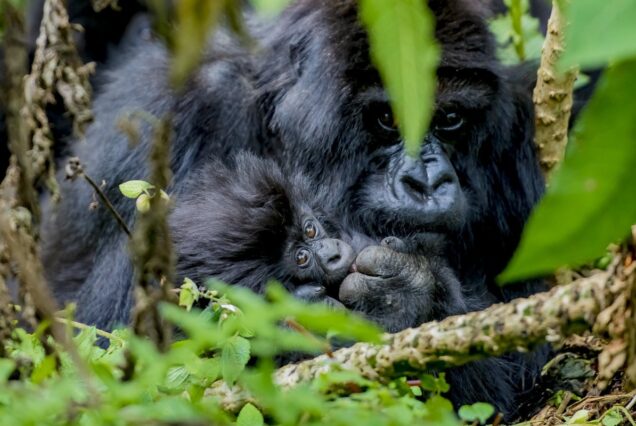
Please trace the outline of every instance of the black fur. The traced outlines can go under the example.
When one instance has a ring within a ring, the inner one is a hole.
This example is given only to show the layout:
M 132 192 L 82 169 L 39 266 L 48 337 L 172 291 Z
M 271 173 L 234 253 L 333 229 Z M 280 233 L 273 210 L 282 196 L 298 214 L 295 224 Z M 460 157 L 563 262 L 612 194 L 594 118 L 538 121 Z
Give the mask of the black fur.
M 357 20 L 357 7 L 353 0 L 300 0 L 272 23 L 252 23 L 252 30 L 263 45 L 254 53 L 247 53 L 222 31 L 218 32 L 201 68 L 183 92 L 173 93 L 167 83 L 167 53 L 157 41 L 141 38 L 122 47 L 95 101 L 96 123 L 89 129 L 86 140 L 73 148 L 94 180 L 107 180 L 106 192 L 129 223 L 134 219 L 134 204 L 118 195 L 117 185 L 126 180 L 147 178 L 146 160 L 152 130 L 143 125 L 141 142 L 133 148 L 116 128 L 117 118 L 127 111 L 144 110 L 159 117 L 170 113 L 174 121 L 173 167 L 174 179 L 170 189 L 178 202 L 210 161 L 226 161 L 236 152 L 245 150 L 273 158 L 287 175 L 302 174 L 309 188 L 317 188 L 313 201 L 345 227 L 343 236 L 359 252 L 357 272 L 348 276 L 343 285 L 347 302 L 391 330 L 414 326 L 421 321 L 475 309 L 536 291 L 541 285 L 529 282 L 501 289 L 493 282 L 518 244 L 521 228 L 543 188 L 532 141 L 532 107 L 528 82 L 519 76 L 518 69 L 504 69 L 495 61 L 493 41 L 484 21 L 484 11 L 472 0 L 429 0 L 437 21 L 436 35 L 442 46 L 436 118 L 419 159 L 406 159 L 398 133 L 377 123 L 386 112 L 387 96 L 369 59 L 366 37 Z M 43 250 L 48 278 L 60 299 L 78 301 L 77 319 L 106 329 L 128 321 L 132 302 L 132 269 L 125 250 L 127 241 L 104 208 L 92 213 L 87 209 L 94 196 L 88 186 L 64 183 L 62 204 L 49 207 L 43 231 Z M 541 354 L 529 358 L 517 355 L 476 363 L 448 372 L 455 404 L 488 400 L 509 416 L 514 411 L 516 395 L 537 375 Z M 440 248 L 428 242 L 406 252 L 373 243 L 392 234 L 407 239 L 435 232 L 444 240 L 442 255 L 430 256 Z M 449 111 L 459 111 L 464 122 L 457 133 L 444 128 Z M 382 309 L 382 303 L 394 303 L 395 309 Z M 196 274 L 196 265 L 188 268 L 188 274 Z M 266 223 L 257 223 L 259 229 L 269 229 Z M 233 271 L 239 279 L 243 271 Z
M 353 261 L 353 252 L 349 245 L 337 239 L 337 228 L 315 202 L 317 189 L 305 184 L 303 175 L 297 174 L 291 178 L 285 176 L 275 162 L 247 154 L 242 154 L 236 157 L 236 165 L 231 168 L 219 162 L 213 162 L 194 177 L 178 199 L 171 220 L 173 235 L 178 257 L 177 266 L 179 278 L 189 278 L 202 285 L 211 276 L 228 283 L 244 286 L 261 293 L 269 279 L 276 279 L 293 292 L 304 286 L 316 287 L 316 292 L 325 285 L 338 286 L 346 276 Z M 304 288 L 300 292 L 313 298 L 317 294 Z M 304 255 L 301 265 L 296 257 L 299 253 Z

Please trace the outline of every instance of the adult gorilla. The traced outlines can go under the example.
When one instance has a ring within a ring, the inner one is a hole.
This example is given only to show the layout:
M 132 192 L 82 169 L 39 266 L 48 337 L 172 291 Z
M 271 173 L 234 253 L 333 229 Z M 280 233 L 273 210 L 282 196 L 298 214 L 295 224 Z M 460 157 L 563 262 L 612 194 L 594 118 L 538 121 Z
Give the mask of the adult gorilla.
M 362 250 L 356 262 L 357 272 L 347 277 L 340 290 L 341 299 L 393 331 L 453 313 L 480 308 L 537 289 L 529 283 L 499 290 L 493 280 L 512 254 L 524 222 L 543 185 L 532 144 L 531 83 L 516 79 L 512 70 L 503 69 L 494 58 L 494 43 L 474 0 L 429 0 L 437 22 L 436 35 L 443 48 L 435 118 L 419 159 L 406 159 L 377 71 L 370 65 L 366 35 L 357 22 L 357 6 L 354 0 L 301 0 L 288 9 L 277 21 L 252 28 L 263 45 L 257 56 L 247 54 L 226 34 L 219 32 L 205 62 L 182 93 L 172 93 L 167 82 L 168 66 L 166 49 L 157 41 L 138 37 L 121 53 L 94 103 L 96 122 L 88 130 L 86 143 L 77 143 L 73 153 L 81 158 L 92 178 L 108 182 L 105 191 L 128 222 L 134 221 L 134 205 L 118 195 L 117 184 L 125 180 L 147 178 L 146 160 L 152 132 L 148 126 L 141 128 L 141 143 L 130 149 L 127 138 L 116 129 L 116 121 L 126 111 L 143 110 L 158 116 L 172 114 L 175 133 L 172 156 L 174 178 L 172 190 L 176 197 L 198 182 L 187 178 L 213 158 L 227 158 L 243 148 L 278 160 L 286 171 L 305 173 L 325 197 L 319 204 L 342 220 L 351 235 L 351 244 Z M 43 254 L 48 276 L 60 300 L 77 300 L 77 319 L 106 329 L 128 321 L 132 303 L 132 267 L 126 252 L 127 240 L 105 209 L 88 212 L 93 195 L 88 186 L 64 183 L 62 204 L 50 207 L 43 230 Z M 455 404 L 486 399 L 509 415 L 522 382 L 536 374 L 536 365 L 516 355 L 448 371 Z M 463 301 L 451 304 L 444 287 L 461 281 Z M 427 251 L 448 253 L 444 263 L 428 262 Z M 388 236 L 408 237 L 406 244 L 394 239 L 381 246 L 366 246 Z

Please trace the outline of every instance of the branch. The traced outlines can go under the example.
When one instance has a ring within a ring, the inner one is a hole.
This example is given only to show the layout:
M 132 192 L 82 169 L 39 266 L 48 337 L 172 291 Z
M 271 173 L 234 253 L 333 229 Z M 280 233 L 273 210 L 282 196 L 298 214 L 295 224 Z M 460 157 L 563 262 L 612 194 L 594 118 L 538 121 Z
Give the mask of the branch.
M 573 87 L 578 74 L 578 69 L 572 69 L 562 73 L 557 70 L 557 63 L 564 50 L 564 31 L 566 24 L 563 18 L 561 1 L 554 0 L 551 15 L 548 22 L 548 29 L 542 52 L 541 63 L 538 71 L 537 82 L 533 96 L 535 107 L 535 142 L 539 149 L 540 163 L 545 176 L 549 177 L 552 171 L 563 159 L 568 139 L 569 120 L 573 101 Z
M 171 325 L 162 319 L 158 309 L 159 302 L 169 300 L 174 297 L 171 292 L 175 262 L 168 223 L 169 203 L 161 196 L 161 190 L 168 188 L 172 175 L 170 167 L 171 133 L 171 119 L 161 119 L 154 123 L 154 134 L 150 157 L 152 182 L 156 189 L 155 193 L 150 199 L 150 209 L 146 212 L 139 212 L 131 241 L 132 256 L 135 269 L 135 306 L 133 310 L 133 328 L 136 334 L 149 337 L 160 349 L 167 349 L 171 341 Z
M 622 339 L 625 330 L 616 325 L 624 322 L 630 293 L 636 274 L 636 262 L 626 268 L 618 258 L 609 270 L 525 299 L 518 299 L 506 304 L 495 305 L 485 310 L 447 318 L 438 322 L 432 322 L 394 334 L 386 334 L 384 346 L 361 343 L 312 359 L 280 368 L 275 374 L 275 382 L 283 388 L 291 388 L 301 383 L 309 382 L 321 374 L 343 369 L 355 372 L 370 380 L 385 381 L 397 374 L 395 367 L 399 365 L 401 376 L 406 366 L 408 372 L 419 372 L 462 365 L 476 360 L 517 351 L 525 352 L 545 343 L 558 344 L 570 335 L 583 330 L 592 330 L 596 333 L 609 335 L 615 341 Z M 217 397 L 226 410 L 237 411 L 247 402 L 253 402 L 248 393 L 238 387 L 231 388 L 222 382 L 218 382 L 206 391 L 206 395 Z M 624 366 L 625 357 L 620 364 L 620 353 L 609 354 L 614 373 Z

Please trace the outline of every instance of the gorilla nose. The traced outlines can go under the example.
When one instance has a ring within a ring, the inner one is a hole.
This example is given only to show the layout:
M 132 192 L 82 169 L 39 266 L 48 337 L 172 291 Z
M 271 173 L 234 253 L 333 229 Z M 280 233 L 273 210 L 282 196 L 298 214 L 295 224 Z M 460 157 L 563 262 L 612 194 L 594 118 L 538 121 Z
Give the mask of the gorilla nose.
M 354 255 L 352 247 L 348 244 L 338 239 L 329 238 L 321 241 L 316 251 L 317 257 L 330 282 L 335 282 L 344 279 L 350 267 L 354 260 Z
M 399 179 L 403 191 L 409 196 L 417 201 L 425 200 L 433 195 L 446 185 L 453 184 L 455 175 L 449 162 L 444 159 L 439 154 L 432 154 L 423 157 L 409 168 L 404 173 Z

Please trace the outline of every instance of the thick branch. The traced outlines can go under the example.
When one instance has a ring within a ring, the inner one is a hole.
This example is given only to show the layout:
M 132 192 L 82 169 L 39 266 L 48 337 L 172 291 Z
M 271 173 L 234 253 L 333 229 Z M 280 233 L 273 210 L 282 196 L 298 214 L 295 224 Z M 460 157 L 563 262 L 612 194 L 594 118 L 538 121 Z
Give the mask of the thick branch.
M 371 380 L 385 381 L 396 374 L 395 367 L 399 364 L 401 375 L 406 365 L 415 372 L 461 365 L 478 359 L 506 354 L 515 351 L 526 351 L 546 342 L 556 344 L 573 333 L 591 329 L 598 333 L 613 335 L 614 313 L 627 305 L 629 290 L 634 280 L 635 264 L 626 270 L 618 260 L 613 268 L 565 286 L 556 287 L 552 291 L 494 306 L 482 311 L 447 318 L 439 322 L 426 323 L 416 328 L 385 336 L 386 343 L 380 346 L 362 343 L 336 351 L 331 356 L 323 355 L 313 359 L 283 367 L 275 372 L 275 381 L 284 388 L 289 388 L 301 383 L 310 381 L 321 374 L 342 368 L 356 372 Z M 215 386 L 207 390 L 208 395 L 219 397 L 224 408 L 235 411 L 249 401 L 249 395 L 238 388 L 230 388 L 218 381 Z
M 554 0 L 546 37 L 543 47 L 540 67 L 538 71 L 537 82 L 534 92 L 533 99 L 535 106 L 535 142 L 539 149 L 540 155 L 540 164 L 547 178 L 558 163 L 563 159 L 568 138 L 569 120 L 572 108 L 574 83 L 578 74 L 576 68 L 562 73 L 557 70 L 557 63 L 564 49 L 564 29 L 566 25 L 559 0 Z

